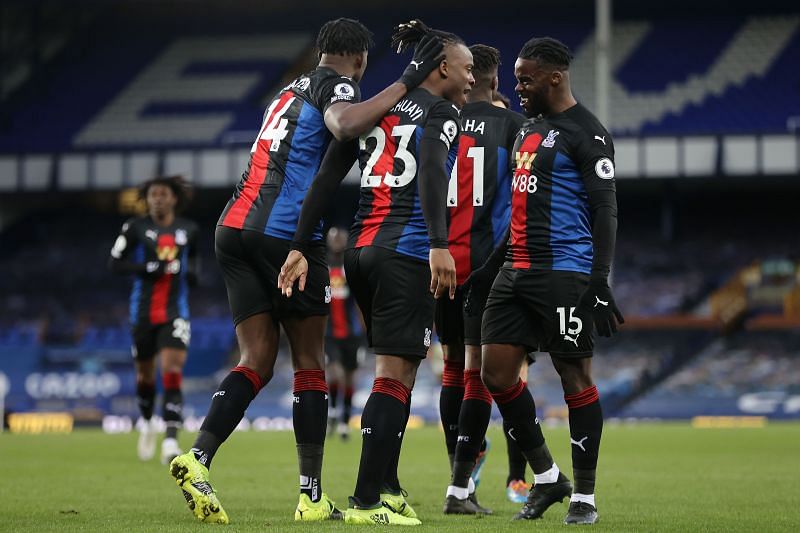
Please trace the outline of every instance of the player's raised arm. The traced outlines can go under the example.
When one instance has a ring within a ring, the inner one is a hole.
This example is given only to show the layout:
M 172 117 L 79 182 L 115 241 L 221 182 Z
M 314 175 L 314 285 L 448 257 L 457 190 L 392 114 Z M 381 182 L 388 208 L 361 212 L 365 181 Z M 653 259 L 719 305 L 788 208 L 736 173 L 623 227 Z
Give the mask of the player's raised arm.
M 358 103 L 338 102 L 328 107 L 324 115 L 325 124 L 337 140 L 348 140 L 364 133 L 376 124 L 389 109 L 397 103 L 406 93 L 420 84 L 439 65 L 437 60 L 441 55 L 443 44 L 440 39 L 433 35 L 427 35 L 420 40 L 416 46 L 412 60 L 398 80 L 373 97 L 363 102 Z
M 330 144 L 319 169 L 304 199 L 297 226 L 292 242 L 290 251 L 280 271 L 277 285 L 285 296 L 290 297 L 296 281 L 300 292 L 304 290 L 308 266 L 304 254 L 311 239 L 317 224 L 327 210 L 341 182 L 356 160 L 358 152 L 357 140 L 342 142 L 334 140 Z

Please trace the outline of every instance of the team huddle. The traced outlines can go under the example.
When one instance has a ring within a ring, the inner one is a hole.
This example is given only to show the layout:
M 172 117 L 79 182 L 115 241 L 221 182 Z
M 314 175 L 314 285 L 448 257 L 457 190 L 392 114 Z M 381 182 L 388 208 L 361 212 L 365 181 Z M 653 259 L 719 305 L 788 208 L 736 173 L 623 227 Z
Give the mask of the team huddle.
M 221 382 L 190 452 L 181 453 L 169 432 L 161 453 L 195 517 L 205 522 L 228 524 L 228 518 L 208 478 L 214 456 L 241 420 L 248 405 L 272 377 L 281 327 L 288 337 L 294 371 L 293 416 L 300 479 L 296 521 L 341 519 L 350 524 L 420 525 L 399 480 L 398 466 L 418 366 L 428 353 L 434 330 L 443 345 L 445 363 L 440 408 L 451 472 L 443 509 L 445 514 L 491 514 L 477 501 L 473 472 L 483 452 L 493 401 L 502 415 L 506 433 L 534 473 L 534 482 L 516 519 L 537 519 L 553 504 L 569 498 L 566 524 L 592 524 L 598 520 L 594 488 L 603 421 L 598 392 L 592 379 L 593 331 L 609 337 L 623 321 L 608 284 L 617 228 L 613 141 L 604 126 L 572 96 L 569 81 L 570 49 L 553 38 L 533 38 L 524 44 L 513 67 L 523 116 L 496 105 L 500 52 L 484 44 L 468 45 L 457 35 L 430 28 L 418 20 L 397 26 L 391 40 L 397 53 L 413 49 L 413 58 L 398 80 L 367 101 L 361 101 L 359 85 L 366 68 L 372 33 L 355 19 L 327 21 L 318 34 L 319 65 L 281 90 L 267 109 L 246 170 L 218 221 L 214 249 L 224 277 L 241 355 L 239 363 Z M 343 273 L 363 318 L 368 343 L 375 354 L 375 379 L 361 417 L 362 449 L 356 485 L 346 508 L 339 509 L 323 490 L 322 469 L 328 405 L 325 372 L 325 332 L 332 292 L 321 220 L 343 178 L 357 161 L 361 172 L 360 201 L 343 256 Z M 152 228 L 143 228 L 134 248 L 127 224 L 112 253 L 113 262 L 150 283 L 159 302 L 191 272 L 188 257 L 176 263 L 161 251 L 150 261 L 145 250 L 193 237 L 172 214 L 165 219 L 149 200 L 163 188 L 175 207 L 181 189 L 164 178 L 145 188 Z M 156 352 L 161 354 L 165 391 L 177 389 L 164 404 L 171 421 L 180 422 L 180 374 L 188 341 L 188 321 L 182 344 L 176 331 L 182 304 L 172 312 L 145 312 L 136 346 L 153 346 L 137 353 L 137 393 L 145 420 L 152 416 Z M 519 373 L 538 351 L 548 352 L 563 384 L 572 446 L 572 481 L 558 466 L 547 448 L 532 395 Z M 148 426 L 140 438 L 140 458 L 154 453 L 153 429 Z

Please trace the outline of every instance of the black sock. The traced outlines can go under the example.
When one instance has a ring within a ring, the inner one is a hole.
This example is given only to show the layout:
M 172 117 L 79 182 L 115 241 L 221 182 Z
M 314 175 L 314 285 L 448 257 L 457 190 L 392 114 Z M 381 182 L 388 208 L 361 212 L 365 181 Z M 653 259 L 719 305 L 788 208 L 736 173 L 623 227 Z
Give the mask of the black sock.
M 155 397 L 156 389 L 154 383 L 136 382 L 136 394 L 137 402 L 142 418 L 149 421 L 152 417 L 154 411 Z
M 463 378 L 463 362 L 457 361 L 452 361 L 445 359 L 439 405 L 440 411 L 440 417 L 444 433 L 447 452 L 452 473 L 453 464 L 458 436 L 458 421 L 465 390 Z
M 331 382 L 329 385 L 329 402 L 331 409 L 335 409 L 337 407 L 337 403 L 339 387 L 337 382 Z
M 346 426 L 348 425 L 351 417 L 352 407 L 352 399 L 354 392 L 353 386 L 347 386 L 344 391 L 343 402 L 342 423 Z
M 525 481 L 525 471 L 527 466 L 527 462 L 515 440 L 509 437 L 508 431 L 511 427 L 510 424 L 504 421 L 503 426 L 504 434 L 507 445 L 508 465 L 508 476 L 506 482 L 507 487 L 513 480 L 520 480 Z
M 361 421 L 362 441 L 362 449 L 357 481 L 354 496 L 357 505 L 367 507 L 378 504 L 380 500 L 380 490 L 390 463 L 396 452 L 399 438 L 398 433 L 402 432 L 404 423 L 406 406 L 410 390 L 397 380 L 378 377 L 374 382 L 372 392 L 364 408 Z
M 396 449 L 387 469 L 381 491 L 396 495 L 401 493 L 402 489 L 400 485 L 398 473 L 399 462 L 402 446 L 403 438 L 404 438 L 410 413 L 411 401 L 411 394 L 409 391 L 408 399 L 405 406 L 405 415 L 401 435 L 397 442 Z
M 587 495 L 594 494 L 595 486 L 596 470 L 603 425 L 603 416 L 596 385 L 576 394 L 564 396 L 569 408 L 569 415 L 570 437 L 575 488 L 574 493 Z
M 297 370 L 294 375 L 293 424 L 297 450 L 300 479 L 300 492 L 307 495 L 314 502 L 319 501 L 322 494 L 321 476 L 327 417 L 327 385 L 325 381 L 325 374 L 323 370 Z
M 243 417 L 246 409 L 262 386 L 262 381 L 253 370 L 245 367 L 237 366 L 224 379 L 212 397 L 211 405 L 192 449 L 199 462 L 209 468 L 212 460 L 219 446 L 229 437 Z
M 175 439 L 182 424 L 182 414 L 183 402 L 181 388 L 182 377 L 180 372 L 170 372 L 163 374 L 162 379 L 164 389 L 162 405 L 162 414 L 166 427 L 165 438 L 171 438 Z
M 459 431 L 458 440 L 455 452 L 455 458 L 453 470 L 452 485 L 459 487 L 466 488 L 477 458 L 481 450 L 486 448 L 484 439 L 491 415 L 492 397 L 480 379 L 480 369 L 469 369 L 464 371 L 465 393 L 459 416 Z
M 510 426 L 507 434 L 515 441 L 526 458 L 534 473 L 542 473 L 550 469 L 553 463 L 542 432 L 536 413 L 535 403 L 530 392 L 520 379 L 517 384 L 506 390 L 492 395 L 504 419 Z

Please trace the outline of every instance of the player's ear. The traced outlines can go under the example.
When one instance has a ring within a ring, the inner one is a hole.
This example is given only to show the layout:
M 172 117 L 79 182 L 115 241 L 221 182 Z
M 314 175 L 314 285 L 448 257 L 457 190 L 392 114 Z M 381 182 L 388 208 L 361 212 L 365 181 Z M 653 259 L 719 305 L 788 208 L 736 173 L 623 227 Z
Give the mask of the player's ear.
M 563 77 L 562 72 L 557 70 L 552 72 L 551 77 L 551 85 L 556 86 L 560 85 L 562 81 Z
M 447 79 L 448 77 L 448 68 L 447 61 L 446 59 L 442 59 L 439 65 L 438 71 L 442 79 Z
M 499 80 L 497 75 L 495 75 L 492 79 L 490 86 L 491 89 L 493 93 L 496 92 L 499 86 Z

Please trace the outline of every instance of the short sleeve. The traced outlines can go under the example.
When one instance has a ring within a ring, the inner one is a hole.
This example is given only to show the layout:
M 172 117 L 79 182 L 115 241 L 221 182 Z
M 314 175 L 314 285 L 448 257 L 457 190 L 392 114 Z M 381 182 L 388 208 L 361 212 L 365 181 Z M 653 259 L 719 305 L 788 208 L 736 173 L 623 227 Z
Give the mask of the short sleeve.
M 443 101 L 435 104 L 429 113 L 424 125 L 422 138 L 435 139 L 439 140 L 445 144 L 448 151 L 455 142 L 461 133 L 461 119 L 460 112 L 451 102 Z
M 360 102 L 361 98 L 360 89 L 357 83 L 350 78 L 343 76 L 332 76 L 322 81 L 319 94 L 320 98 L 319 104 L 323 114 L 327 111 L 328 107 L 339 102 L 356 103 Z

